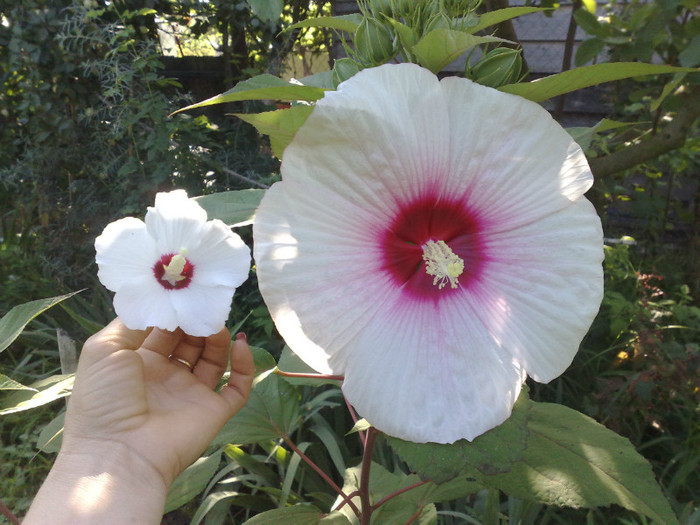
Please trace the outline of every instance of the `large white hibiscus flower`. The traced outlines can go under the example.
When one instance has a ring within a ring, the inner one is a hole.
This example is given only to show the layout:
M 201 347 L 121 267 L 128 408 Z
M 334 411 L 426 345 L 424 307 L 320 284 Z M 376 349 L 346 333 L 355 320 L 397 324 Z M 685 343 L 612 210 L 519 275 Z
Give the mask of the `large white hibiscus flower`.
M 556 377 L 569 365 L 600 304 L 602 293 L 602 230 L 594 208 L 582 195 L 592 186 L 592 176 L 582 150 L 545 110 L 532 102 L 457 78 L 439 79 L 416 65 L 402 64 L 366 69 L 323 98 L 285 151 L 281 179 L 265 194 L 254 224 L 255 257 L 261 290 L 278 329 L 294 352 L 319 372 L 345 375 L 342 391 L 357 410 L 382 432 L 412 441 L 449 443 L 464 437 L 470 440 L 507 419 L 526 375 L 544 383 Z
M 99 280 L 110 290 L 115 291 L 114 302 L 115 310 L 126 326 L 132 329 L 144 329 L 152 326 L 174 331 L 178 326 L 192 336 L 207 336 L 217 332 L 223 327 L 228 317 L 234 292 L 247 278 L 250 268 L 250 250 L 231 229 L 219 220 L 207 221 L 207 212 L 182 190 L 156 194 L 155 207 L 149 207 L 144 221 L 131 217 L 124 218 L 109 224 L 95 242 Z

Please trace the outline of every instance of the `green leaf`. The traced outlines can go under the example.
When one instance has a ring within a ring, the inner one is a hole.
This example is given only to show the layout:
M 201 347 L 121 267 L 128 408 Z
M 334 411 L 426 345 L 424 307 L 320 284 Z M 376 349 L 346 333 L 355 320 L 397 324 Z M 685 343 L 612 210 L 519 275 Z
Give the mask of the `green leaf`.
M 589 62 L 593 61 L 601 54 L 605 47 L 605 43 L 596 38 L 590 38 L 582 42 L 577 49 L 575 55 L 575 59 L 574 61 L 576 66 L 581 66 Z
M 36 382 L 30 385 L 32 390 L 22 390 L 16 391 L 4 398 L 0 404 L 0 415 L 3 415 L 28 410 L 51 402 L 67 396 L 71 393 L 74 380 L 74 374 L 68 375 L 55 375 L 45 379 Z
M 589 147 L 595 135 L 610 130 L 637 125 L 637 122 L 623 122 L 607 119 L 603 119 L 594 126 L 590 127 L 574 127 L 566 128 L 566 130 L 585 152 Z
M 680 64 L 685 67 L 694 67 L 700 65 L 700 34 L 698 34 L 689 42 L 685 49 L 680 52 L 678 56 Z
M 24 385 L 18 382 L 7 376 L 0 374 L 0 390 L 28 390 L 34 392 L 37 391 L 30 387 Z
M 352 14 L 327 17 L 321 17 L 305 19 L 290 26 L 285 30 L 288 31 L 299 28 L 316 27 L 320 27 L 353 33 L 357 30 L 362 20 L 362 15 L 358 13 L 352 13 Z
M 215 445 L 228 443 L 245 444 L 274 439 L 278 439 L 293 432 L 299 421 L 299 395 L 295 387 L 273 374 L 258 376 L 251 392 L 249 400 L 244 408 L 226 424 L 214 440 Z
M 41 432 L 37 443 L 37 447 L 40 451 L 48 453 L 57 453 L 60 449 L 62 442 L 63 427 L 64 427 L 65 412 L 62 412 L 47 424 L 44 427 Z
M 285 344 L 280 357 L 278 365 L 279 370 L 285 372 L 309 374 L 317 374 L 319 373 L 308 365 Z M 303 385 L 316 386 L 327 384 L 338 386 L 339 382 L 337 380 L 317 378 L 304 378 L 279 376 L 286 381 L 293 385 L 299 386 Z
M 402 460 L 406 462 L 410 469 L 418 474 L 424 479 L 430 479 L 437 483 L 442 483 L 463 474 L 477 472 L 488 475 L 492 475 L 510 470 L 513 464 L 520 460 L 527 441 L 527 433 L 528 399 L 527 390 L 524 388 L 514 406 L 511 416 L 502 424 L 475 438 L 472 442 L 460 440 L 452 444 L 424 443 L 415 443 L 387 436 L 388 442 Z
M 284 0 L 248 0 L 248 3 L 251 9 L 256 16 L 263 21 L 268 22 L 275 22 L 281 17 L 284 7 Z
M 298 105 L 286 109 L 254 114 L 243 114 L 237 113 L 233 115 L 256 127 L 261 134 L 269 135 L 272 151 L 281 161 L 284 150 L 291 141 L 298 130 L 302 126 L 313 110 L 313 106 L 305 105 Z
M 0 319 L 0 353 L 6 349 L 21 333 L 29 322 L 44 311 L 72 296 L 80 292 L 74 292 L 65 295 L 36 300 L 13 307 L 7 314 Z
M 243 525 L 277 525 L 281 524 L 290 525 L 342 525 L 350 522 L 346 518 L 338 513 L 331 513 L 336 515 L 330 520 L 324 518 L 324 513 L 319 509 L 314 506 L 307 504 L 300 504 L 292 506 L 276 509 L 261 513 L 246 521 Z
M 641 76 L 695 71 L 696 70 L 671 66 L 629 62 L 622 62 L 618 63 L 604 63 L 581 67 L 539 79 L 531 82 L 510 84 L 497 88 L 504 92 L 518 95 L 535 102 L 540 102 L 569 92 L 607 82 Z
M 497 476 L 481 476 L 482 481 L 511 495 L 552 505 L 579 507 L 594 507 L 616 504 L 646 516 L 660 524 L 673 525 L 679 523 L 655 479 L 651 466 L 634 448 L 629 441 L 577 411 L 555 404 L 530 402 L 527 446 L 522 455 L 522 461 L 515 463 L 511 471 Z
M 266 190 L 260 189 L 246 189 L 223 192 L 197 197 L 194 200 L 207 211 L 207 215 L 211 219 L 215 218 L 221 220 L 229 226 L 241 226 L 252 224 L 258 206 Z
M 239 83 L 233 88 L 224 93 L 198 103 L 177 110 L 172 115 L 188 110 L 217 104 L 248 100 L 315 101 L 324 97 L 325 89 L 288 82 L 269 74 L 263 74 Z
M 221 453 L 217 452 L 207 457 L 201 457 L 181 473 L 174 481 L 167 496 L 165 507 L 165 513 L 169 512 L 178 508 L 190 501 L 204 490 L 218 469 L 221 459 Z
M 588 34 L 594 36 L 603 36 L 603 28 L 596 16 L 587 10 L 583 9 L 579 9 L 574 12 L 574 17 L 577 24 Z
M 497 37 L 483 36 L 476 36 L 460 31 L 448 29 L 436 29 L 424 36 L 411 50 L 418 60 L 419 64 L 436 74 L 440 72 L 443 68 L 452 62 L 465 52 L 474 47 L 485 43 L 502 42 L 507 42 Z
M 548 8 L 528 7 L 510 7 L 484 13 L 484 14 L 479 17 L 477 25 L 476 25 L 467 29 L 471 33 L 475 33 L 484 29 L 498 24 L 505 21 L 521 16 L 532 13 L 552 10 Z
M 255 375 L 257 376 L 262 373 L 273 369 L 278 365 L 274 357 L 268 352 L 260 347 L 250 346 L 250 349 L 254 359 L 255 367 Z

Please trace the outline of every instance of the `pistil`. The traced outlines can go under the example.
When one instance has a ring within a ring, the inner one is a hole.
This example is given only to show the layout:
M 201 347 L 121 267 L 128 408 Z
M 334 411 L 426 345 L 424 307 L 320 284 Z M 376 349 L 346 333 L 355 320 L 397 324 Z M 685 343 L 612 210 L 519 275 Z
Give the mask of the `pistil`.
M 459 286 L 458 277 L 464 272 L 464 261 L 456 254 L 451 249 L 444 241 L 440 240 L 437 241 L 429 240 L 422 247 L 426 273 L 429 275 L 434 276 L 433 285 L 437 285 L 438 289 L 442 289 L 449 282 L 451 288 L 455 289 Z

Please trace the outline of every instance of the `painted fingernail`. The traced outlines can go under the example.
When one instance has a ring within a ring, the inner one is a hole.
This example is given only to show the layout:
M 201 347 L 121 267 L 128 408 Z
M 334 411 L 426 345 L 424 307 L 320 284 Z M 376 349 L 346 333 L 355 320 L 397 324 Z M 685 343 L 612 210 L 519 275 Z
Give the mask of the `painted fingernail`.
M 241 332 L 240 332 L 236 334 L 235 338 L 239 341 L 247 342 L 247 337 L 245 333 Z

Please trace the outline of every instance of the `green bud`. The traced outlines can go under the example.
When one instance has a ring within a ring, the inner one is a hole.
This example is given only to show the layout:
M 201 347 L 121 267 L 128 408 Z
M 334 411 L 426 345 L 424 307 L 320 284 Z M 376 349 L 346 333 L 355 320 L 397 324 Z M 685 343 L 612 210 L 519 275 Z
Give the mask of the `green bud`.
M 341 58 L 335 60 L 332 74 L 333 82 L 336 87 L 342 82 L 350 78 L 360 71 L 361 67 L 353 60 L 349 58 Z
M 356 31 L 354 39 L 355 49 L 363 60 L 372 65 L 381 65 L 394 56 L 395 52 L 393 38 L 388 29 L 375 18 L 365 17 Z
M 501 47 L 492 50 L 486 53 L 476 65 L 470 68 L 467 66 L 466 76 L 485 86 L 496 88 L 508 84 L 517 82 L 521 74 L 522 66 L 522 59 L 520 50 L 510 49 L 512 48 Z

